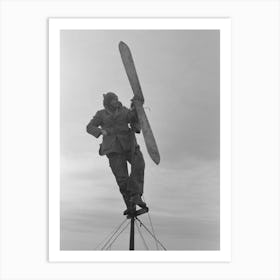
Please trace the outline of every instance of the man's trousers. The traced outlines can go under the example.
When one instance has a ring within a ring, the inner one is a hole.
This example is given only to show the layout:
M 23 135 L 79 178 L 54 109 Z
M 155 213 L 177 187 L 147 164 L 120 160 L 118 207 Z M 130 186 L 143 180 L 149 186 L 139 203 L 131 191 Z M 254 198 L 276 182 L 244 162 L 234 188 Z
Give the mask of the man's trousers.
M 120 191 L 124 198 L 129 198 L 135 195 L 143 195 L 144 178 L 144 174 L 145 164 L 143 156 L 138 145 L 135 149 L 134 156 L 130 151 L 121 153 L 111 153 L 107 155 L 111 169 L 114 175 L 118 185 Z M 129 176 L 128 169 L 127 162 L 131 163 L 131 171 Z

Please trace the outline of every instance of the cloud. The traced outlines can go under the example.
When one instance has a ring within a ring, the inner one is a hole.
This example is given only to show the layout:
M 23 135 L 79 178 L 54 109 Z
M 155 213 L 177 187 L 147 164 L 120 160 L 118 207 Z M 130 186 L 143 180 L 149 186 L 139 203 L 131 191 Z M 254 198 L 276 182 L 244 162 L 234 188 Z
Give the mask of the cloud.
M 219 242 L 219 166 L 218 161 L 201 161 L 193 159 L 186 161 L 184 166 L 173 168 L 166 168 L 147 164 L 145 183 L 145 198 L 150 208 L 150 214 L 154 222 L 154 226 L 159 234 L 169 245 L 169 249 L 179 249 L 178 245 L 173 245 L 180 239 L 181 249 L 194 249 L 203 247 L 198 240 L 202 240 L 205 248 L 214 248 Z M 62 195 L 61 206 L 62 220 L 61 229 L 68 238 L 75 238 L 82 233 L 83 239 L 64 243 L 63 248 L 69 249 L 73 247 L 82 249 L 87 247 L 80 244 L 91 244 L 90 248 L 96 244 L 92 240 L 93 235 L 96 242 L 102 239 L 103 235 L 110 232 L 115 224 L 122 219 L 122 212 L 125 207 L 109 167 L 101 165 L 95 169 L 91 169 L 91 161 L 69 161 L 69 169 L 63 171 L 65 176 L 62 185 Z M 85 234 L 91 232 L 88 243 L 85 240 Z M 149 224 L 148 216 L 143 217 L 145 223 Z M 196 238 L 196 242 L 188 240 Z M 71 174 L 75 170 L 75 175 Z

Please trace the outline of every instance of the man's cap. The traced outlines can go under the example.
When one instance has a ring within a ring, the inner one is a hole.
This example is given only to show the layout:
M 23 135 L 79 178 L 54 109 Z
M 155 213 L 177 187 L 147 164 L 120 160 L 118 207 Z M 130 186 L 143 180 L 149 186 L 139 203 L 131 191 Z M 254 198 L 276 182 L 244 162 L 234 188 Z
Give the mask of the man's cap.
M 111 101 L 115 98 L 119 99 L 118 98 L 118 96 L 116 94 L 112 92 L 107 92 L 109 93 L 103 94 L 103 103 L 104 107 L 108 107 L 109 106 Z

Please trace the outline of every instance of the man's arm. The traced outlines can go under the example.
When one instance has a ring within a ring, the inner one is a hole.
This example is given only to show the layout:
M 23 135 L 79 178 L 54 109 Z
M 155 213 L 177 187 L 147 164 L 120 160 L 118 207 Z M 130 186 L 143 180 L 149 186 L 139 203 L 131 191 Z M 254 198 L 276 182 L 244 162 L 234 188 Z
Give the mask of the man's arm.
M 97 138 L 102 134 L 103 135 L 107 135 L 107 133 L 106 131 L 99 128 L 99 127 L 102 123 L 102 119 L 100 111 L 99 110 L 91 120 L 87 126 L 87 132 Z
M 132 100 L 131 105 L 131 107 L 128 114 L 128 122 L 130 123 L 131 127 L 132 130 L 136 133 L 140 133 L 141 131 L 141 127 L 139 122 L 138 117 L 135 106 L 134 107 L 134 102 L 132 101 L 134 101 L 132 98 L 131 102 Z

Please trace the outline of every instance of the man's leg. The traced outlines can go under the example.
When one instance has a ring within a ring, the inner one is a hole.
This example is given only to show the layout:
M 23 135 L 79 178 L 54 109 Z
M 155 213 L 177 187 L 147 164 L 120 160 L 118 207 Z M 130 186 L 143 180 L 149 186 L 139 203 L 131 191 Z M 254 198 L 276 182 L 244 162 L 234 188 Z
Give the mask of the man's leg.
M 112 153 L 108 155 L 107 155 L 111 169 L 114 175 L 125 203 L 128 209 L 130 206 L 129 199 L 130 197 L 130 193 L 128 187 L 128 182 L 129 178 L 127 166 L 126 156 L 123 154 L 116 153 Z
M 131 182 L 128 187 L 134 199 L 133 199 L 135 203 L 142 207 L 146 207 L 146 204 L 142 201 L 141 197 L 143 193 L 144 181 L 144 174 L 145 164 L 143 156 L 141 151 L 140 150 L 139 146 L 136 146 L 134 155 L 129 154 L 127 160 L 131 163 L 131 167 L 130 182 Z
M 131 173 L 130 175 L 133 179 L 137 186 L 137 193 L 141 195 L 143 194 L 144 182 L 144 178 L 145 162 L 141 151 L 140 150 L 139 146 L 136 146 L 134 156 L 134 160 L 130 163 L 132 163 L 131 168 Z

